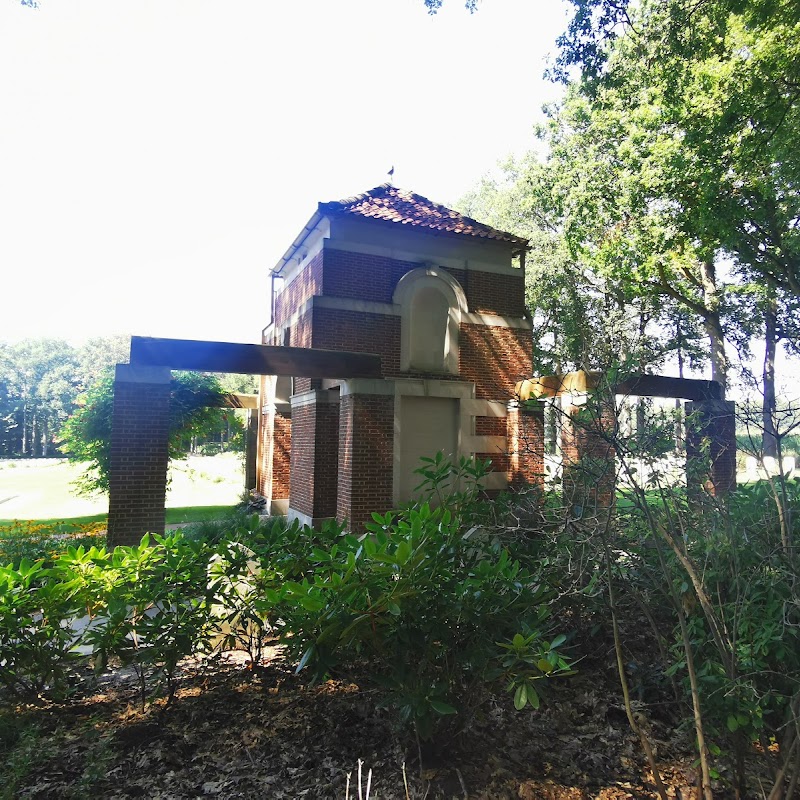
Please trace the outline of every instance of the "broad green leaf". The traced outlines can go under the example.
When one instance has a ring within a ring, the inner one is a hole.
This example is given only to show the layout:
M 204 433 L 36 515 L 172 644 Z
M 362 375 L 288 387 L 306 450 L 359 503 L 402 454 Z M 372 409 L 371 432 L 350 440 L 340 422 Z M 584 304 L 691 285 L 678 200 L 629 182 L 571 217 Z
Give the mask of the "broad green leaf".
M 457 709 L 450 705 L 442 701 L 434 699 L 429 700 L 432 709 L 441 715 L 446 715 L 457 714 Z

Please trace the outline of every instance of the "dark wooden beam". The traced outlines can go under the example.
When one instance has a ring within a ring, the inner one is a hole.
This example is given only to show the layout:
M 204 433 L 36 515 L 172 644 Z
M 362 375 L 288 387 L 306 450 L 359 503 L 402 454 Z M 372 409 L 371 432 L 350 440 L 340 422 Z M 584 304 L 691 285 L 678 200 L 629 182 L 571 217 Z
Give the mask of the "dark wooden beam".
M 682 399 L 697 401 L 710 400 L 719 400 L 723 398 L 722 386 L 719 382 L 708 380 L 680 378 L 652 375 L 631 376 L 614 387 L 616 394 Z
M 316 378 L 382 378 L 380 355 L 372 354 L 291 347 L 279 347 L 262 345 L 132 336 L 131 341 L 131 364 L 145 366 L 163 366 L 173 369 Z

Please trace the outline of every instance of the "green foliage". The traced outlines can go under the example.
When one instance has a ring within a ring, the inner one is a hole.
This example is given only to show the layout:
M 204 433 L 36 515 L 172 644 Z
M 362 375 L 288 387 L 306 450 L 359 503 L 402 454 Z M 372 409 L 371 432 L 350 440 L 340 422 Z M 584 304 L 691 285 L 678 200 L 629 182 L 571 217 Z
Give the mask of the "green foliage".
M 217 647 L 240 646 L 257 662 L 267 637 L 277 635 L 301 670 L 317 681 L 333 673 L 350 672 L 379 691 L 384 703 L 397 709 L 402 723 L 413 726 L 424 739 L 467 724 L 490 686 L 508 687 L 518 708 L 539 705 L 535 683 L 570 671 L 559 650 L 565 637 L 549 638 L 549 604 L 553 595 L 537 566 L 533 548 L 523 541 L 508 541 L 476 523 L 490 519 L 479 489 L 486 465 L 464 461 L 454 464 L 438 456 L 420 468 L 424 487 L 451 506 L 422 504 L 374 518 L 364 537 L 353 536 L 332 523 L 319 530 L 240 514 L 220 526 L 201 525 L 169 536 L 145 536 L 138 547 L 70 547 L 48 566 L 42 561 L 4 569 L 0 634 L 0 654 L 11 666 L 5 674 L 6 688 L 19 693 L 63 693 L 70 684 L 70 670 L 79 647 L 90 651 L 97 670 L 114 661 L 135 668 L 143 702 L 163 686 L 171 697 L 178 662 L 185 656 Z
M 327 550 L 313 550 L 314 567 L 305 579 L 284 582 L 274 611 L 285 623 L 283 634 L 286 646 L 300 665 L 318 679 L 356 663 L 367 663 L 371 682 L 382 690 L 386 703 L 399 709 L 401 722 L 415 726 L 422 738 L 431 738 L 450 715 L 458 713 L 466 725 L 488 686 L 512 679 L 515 687 L 552 673 L 537 667 L 545 656 L 526 663 L 523 673 L 510 673 L 520 663 L 504 661 L 504 649 L 497 641 L 511 640 L 521 631 L 538 642 L 547 623 L 549 592 L 534 572 L 523 567 L 498 540 L 477 533 L 469 537 L 457 517 L 444 507 L 433 509 L 425 503 L 398 514 L 376 515 L 362 540 L 345 535 Z
M 55 556 L 69 547 L 86 546 L 104 546 L 106 522 L 103 514 L 103 520 L 95 522 L 79 522 L 58 521 L 44 522 L 15 520 L 10 525 L 0 525 L 0 564 L 10 564 L 17 565 L 25 558 L 31 561 L 42 560 L 48 565 L 52 565 L 52 561 Z
M 113 376 L 109 373 L 86 392 L 84 405 L 66 423 L 62 432 L 62 447 L 72 461 L 87 464 L 84 474 L 76 484 L 77 491 L 82 494 L 108 491 L 112 421 L 113 417 Z M 187 437 L 205 434 L 219 419 L 221 398 L 223 393 L 216 378 L 189 372 L 178 372 L 173 374 L 171 385 L 169 451 L 170 458 L 185 458 L 185 441 Z
M 48 694 L 58 697 L 65 694 L 69 686 L 70 667 L 78 656 L 74 647 L 75 635 L 68 622 L 76 610 L 68 589 L 60 583 L 56 575 L 39 561 L 34 563 L 24 558 L 18 567 L 0 567 L 0 661 L 3 665 L 0 675 L 0 685 L 14 695 L 38 697 Z
M 76 410 L 78 394 L 94 384 L 104 370 L 119 362 L 126 361 L 130 337 L 93 338 L 77 349 L 65 341 L 49 339 L 26 340 L 13 344 L 0 343 L 0 448 L 0 455 L 17 456 L 49 456 L 56 450 L 62 424 Z
M 142 703 L 146 702 L 149 680 L 157 687 L 165 684 L 170 699 L 175 689 L 174 678 L 178 663 L 184 657 L 205 649 L 209 637 L 207 561 L 209 556 L 202 545 L 186 541 L 180 533 L 163 536 L 145 536 L 138 547 L 117 548 L 110 554 L 100 550 L 72 550 L 58 559 L 57 568 L 64 568 L 72 579 L 65 582 L 74 594 L 86 603 L 90 618 L 96 619 L 96 624 L 89 627 L 83 640 L 92 647 L 96 670 L 103 670 L 112 656 L 118 658 L 122 664 L 132 666 L 139 679 Z

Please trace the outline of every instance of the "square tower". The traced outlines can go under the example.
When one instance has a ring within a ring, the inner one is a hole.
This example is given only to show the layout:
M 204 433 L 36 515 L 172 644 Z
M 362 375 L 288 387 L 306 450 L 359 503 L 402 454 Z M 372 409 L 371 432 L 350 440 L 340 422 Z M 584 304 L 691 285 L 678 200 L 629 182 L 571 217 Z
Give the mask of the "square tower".
M 532 368 L 531 325 L 525 313 L 524 258 L 528 240 L 489 227 L 414 193 L 386 184 L 359 195 L 337 202 L 322 203 L 272 272 L 271 323 L 263 330 L 263 344 L 375 353 L 381 356 L 383 378 L 350 380 L 266 377 L 262 384 L 259 432 L 258 489 L 269 501 L 269 509 L 311 524 L 333 517 L 358 530 L 370 517 L 414 498 L 421 458 L 441 451 L 452 457 L 475 456 L 492 461 L 486 491 L 502 490 L 514 477 L 508 408 L 517 382 L 530 376 Z

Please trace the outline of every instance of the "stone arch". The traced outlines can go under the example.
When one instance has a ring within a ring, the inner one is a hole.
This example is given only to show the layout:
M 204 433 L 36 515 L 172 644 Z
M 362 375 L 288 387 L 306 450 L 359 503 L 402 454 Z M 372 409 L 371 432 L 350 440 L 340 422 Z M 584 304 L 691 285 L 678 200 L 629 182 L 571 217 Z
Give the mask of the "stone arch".
M 444 373 L 457 375 L 459 371 L 459 333 L 462 316 L 467 313 L 468 308 L 465 294 L 459 283 L 444 270 L 432 267 L 416 268 L 405 274 L 398 283 L 393 296 L 393 302 L 401 307 L 401 371 Z

